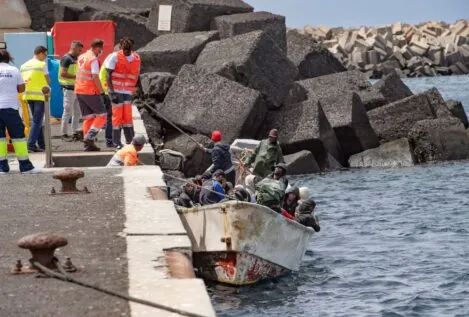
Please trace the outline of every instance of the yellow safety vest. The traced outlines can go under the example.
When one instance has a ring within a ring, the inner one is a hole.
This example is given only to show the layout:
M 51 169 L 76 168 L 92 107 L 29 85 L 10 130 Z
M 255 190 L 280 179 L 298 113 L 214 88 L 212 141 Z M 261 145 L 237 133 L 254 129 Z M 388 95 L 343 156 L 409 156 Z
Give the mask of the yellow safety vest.
M 101 84 L 103 88 L 105 94 L 107 95 L 108 93 L 108 87 L 106 78 L 107 76 L 107 71 L 103 64 L 100 70 L 99 77 Z
M 24 94 L 24 100 L 30 100 L 45 101 L 44 93 L 43 95 L 42 90 L 43 86 L 48 86 L 45 76 L 44 67 L 45 69 L 45 61 L 40 61 L 34 58 L 33 58 L 22 65 L 20 69 L 23 79 L 26 84 L 26 88 Z
M 64 78 L 61 75 L 61 68 L 58 73 L 58 80 L 61 86 L 74 86 L 75 84 L 76 79 Z M 78 68 L 76 63 L 68 66 L 67 71 L 68 74 L 71 75 L 75 75 L 77 74 L 77 70 Z

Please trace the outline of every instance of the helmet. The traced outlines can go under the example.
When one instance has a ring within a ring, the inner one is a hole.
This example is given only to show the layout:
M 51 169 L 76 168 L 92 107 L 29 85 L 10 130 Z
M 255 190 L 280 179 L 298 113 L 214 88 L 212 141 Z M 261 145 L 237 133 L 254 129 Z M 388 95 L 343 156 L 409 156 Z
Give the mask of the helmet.
M 212 132 L 211 139 L 214 142 L 218 142 L 222 140 L 222 133 L 220 131 L 216 130 Z

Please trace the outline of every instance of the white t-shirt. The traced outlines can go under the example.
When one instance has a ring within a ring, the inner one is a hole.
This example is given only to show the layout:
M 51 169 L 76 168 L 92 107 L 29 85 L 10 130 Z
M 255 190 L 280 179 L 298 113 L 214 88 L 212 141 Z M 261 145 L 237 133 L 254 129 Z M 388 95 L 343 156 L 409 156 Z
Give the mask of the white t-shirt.
M 100 69 L 99 65 L 99 61 L 100 60 L 96 59 L 91 63 L 91 73 L 94 74 L 99 75 Z
M 118 59 L 117 52 L 114 52 L 107 57 L 104 62 L 104 67 L 107 69 L 114 70 L 116 66 Z M 134 60 L 134 56 L 132 53 L 130 56 L 126 56 L 126 58 L 129 63 L 133 61 Z M 118 90 L 114 90 L 116 93 L 129 94 L 127 91 Z
M 0 63 L 0 109 L 12 108 L 18 111 L 19 107 L 17 86 L 24 84 L 21 74 L 17 68 L 6 63 Z

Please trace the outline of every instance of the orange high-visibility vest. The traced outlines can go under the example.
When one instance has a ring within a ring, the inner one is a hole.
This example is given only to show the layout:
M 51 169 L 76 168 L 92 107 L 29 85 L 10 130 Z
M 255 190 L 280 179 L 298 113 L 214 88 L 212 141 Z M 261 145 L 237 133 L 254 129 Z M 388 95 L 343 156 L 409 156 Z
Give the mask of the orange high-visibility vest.
M 113 158 L 111 160 L 108 164 L 108 166 L 135 166 L 137 165 L 139 161 L 138 156 L 139 158 L 138 153 L 134 146 L 131 144 L 132 145 L 127 145 L 114 154 Z
M 129 62 L 123 52 L 123 49 L 116 53 L 118 59 L 114 70 L 112 73 L 111 77 L 113 89 L 117 91 L 124 91 L 132 94 L 135 92 L 138 79 L 140 72 L 141 61 L 140 57 L 136 52 L 132 52 L 133 60 L 132 62 Z
M 91 65 L 97 58 L 94 53 L 90 50 L 79 56 L 77 61 L 78 69 L 76 76 L 75 89 L 75 94 L 92 95 L 99 95 L 99 90 L 94 81 L 92 75 L 91 69 Z

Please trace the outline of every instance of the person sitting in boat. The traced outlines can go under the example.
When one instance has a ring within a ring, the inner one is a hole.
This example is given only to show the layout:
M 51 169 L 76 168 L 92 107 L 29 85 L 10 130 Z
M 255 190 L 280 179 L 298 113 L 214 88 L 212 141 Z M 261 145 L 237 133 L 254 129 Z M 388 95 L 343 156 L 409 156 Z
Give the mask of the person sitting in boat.
M 308 227 L 312 227 L 316 232 L 320 232 L 320 227 L 318 218 L 314 215 L 314 212 L 316 205 L 315 201 L 311 198 L 310 198 L 303 201 L 295 213 L 295 220 L 301 224 Z
M 278 165 L 277 163 L 273 169 L 273 172 L 266 178 L 268 178 L 280 181 L 284 186 L 285 190 L 288 186 L 289 182 L 286 176 L 287 174 L 287 169 L 286 164 L 282 163 L 279 163 Z
M 246 202 L 252 202 L 252 198 L 250 193 L 241 185 L 237 185 L 234 189 L 234 198 L 239 201 Z
M 217 130 L 212 132 L 211 139 L 215 144 L 212 149 L 205 148 L 202 144 L 199 144 L 199 147 L 207 153 L 211 155 L 212 164 L 209 170 L 211 174 L 218 170 L 223 170 L 226 176 L 227 181 L 234 185 L 236 179 L 236 175 L 235 168 L 232 162 L 232 158 L 230 150 L 230 146 L 222 143 L 222 133 Z
M 262 180 L 256 184 L 256 200 L 259 205 L 265 206 L 279 213 L 283 212 L 281 208 L 283 198 L 285 194 L 285 189 L 284 185 L 281 181 L 266 177 Z
M 188 182 L 183 185 L 179 194 L 178 192 L 176 196 L 172 199 L 175 204 L 182 207 L 189 208 L 193 207 L 200 202 L 199 201 L 197 194 L 196 187 L 193 180 L 190 181 L 192 182 Z
M 218 170 L 213 173 L 213 178 L 204 182 L 200 193 L 199 200 L 202 205 L 207 205 L 219 203 L 221 201 L 226 197 L 224 189 L 222 184 L 226 181 L 225 174 L 223 170 Z
M 284 199 L 283 200 L 282 208 L 292 216 L 294 217 L 295 216 L 295 212 L 299 204 L 298 202 L 300 198 L 300 191 L 298 187 L 294 186 L 287 188 Z
M 277 129 L 272 129 L 269 133 L 268 138 L 261 141 L 254 151 L 244 162 L 245 166 L 250 167 L 252 164 L 253 170 L 253 174 L 257 176 L 260 179 L 267 177 L 271 172 L 275 165 L 281 163 L 285 163 L 283 156 L 282 150 L 278 141 L 279 134 Z

